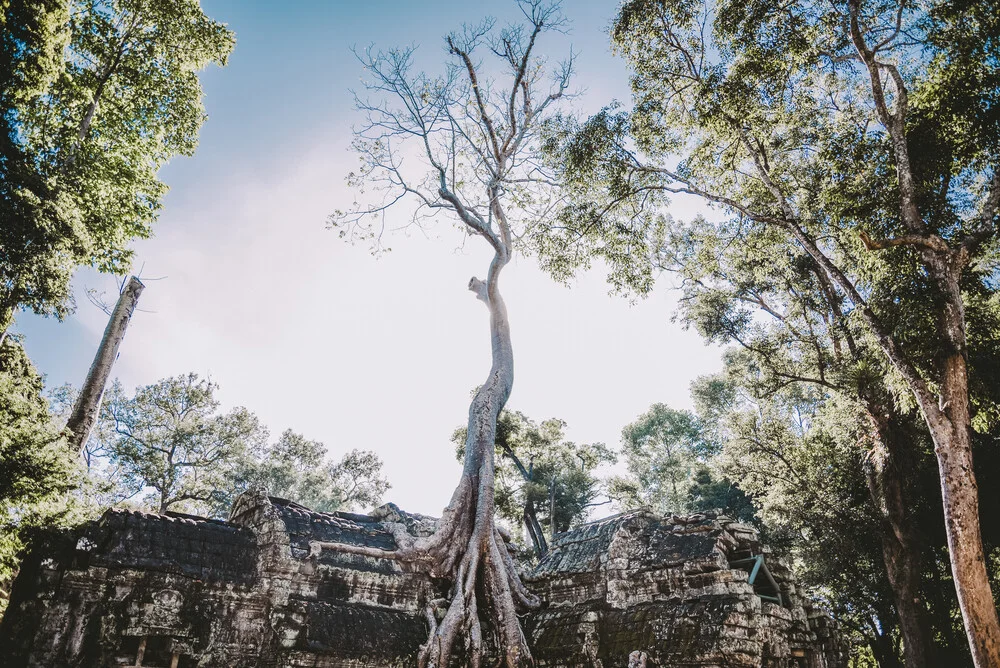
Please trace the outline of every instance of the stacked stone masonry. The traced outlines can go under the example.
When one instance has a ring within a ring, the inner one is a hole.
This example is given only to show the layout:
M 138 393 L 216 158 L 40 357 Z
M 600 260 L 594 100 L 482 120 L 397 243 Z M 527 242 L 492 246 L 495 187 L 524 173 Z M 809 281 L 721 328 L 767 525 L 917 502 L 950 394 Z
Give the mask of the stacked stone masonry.
M 433 519 L 405 513 L 390 504 L 366 515 L 315 512 L 285 500 L 250 492 L 238 500 L 228 521 L 112 510 L 72 535 L 54 535 L 27 555 L 13 589 L 10 605 L 0 625 L 0 656 L 8 667 L 144 667 L 309 668 L 412 667 L 427 633 L 426 602 L 446 596 L 447 584 L 391 558 L 365 558 L 320 546 L 324 543 L 346 543 L 393 550 L 393 528 L 403 524 L 413 536 L 433 532 Z M 592 523 L 557 536 L 549 553 L 525 579 L 544 604 L 522 620 L 539 667 L 843 668 L 848 651 L 829 615 L 814 607 L 796 586 L 789 570 L 768 554 L 754 529 L 713 513 L 662 518 L 641 510 Z M 781 604 L 762 599 L 746 568 L 729 563 L 761 554 L 781 593 Z

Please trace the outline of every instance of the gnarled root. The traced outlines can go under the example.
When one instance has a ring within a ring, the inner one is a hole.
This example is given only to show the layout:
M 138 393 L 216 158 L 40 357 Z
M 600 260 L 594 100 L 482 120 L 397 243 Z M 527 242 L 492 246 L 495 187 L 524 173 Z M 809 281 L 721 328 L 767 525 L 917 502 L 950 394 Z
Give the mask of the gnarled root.
M 419 668 L 447 668 L 456 650 L 460 650 L 468 665 L 478 668 L 483 652 L 483 625 L 480 619 L 480 609 L 493 634 L 504 666 L 515 668 L 532 665 L 531 655 L 517 616 L 518 609 L 525 610 L 538 607 L 539 601 L 522 583 L 504 539 L 495 523 L 493 515 L 493 458 L 491 450 L 481 459 L 479 480 L 464 476 L 434 535 L 414 543 L 413 550 L 426 550 L 445 571 L 442 575 L 451 575 L 454 583 L 448 607 L 439 625 L 432 626 L 427 643 L 422 646 L 418 658 Z
M 490 521 L 474 531 L 467 544 L 465 552 L 460 558 L 450 602 L 440 624 L 432 625 L 427 643 L 422 646 L 417 660 L 419 668 L 447 668 L 458 650 L 466 659 L 467 665 L 479 668 L 483 647 L 483 627 L 479 612 L 481 608 L 487 622 L 487 626 L 496 636 L 495 644 L 500 651 L 503 665 L 513 668 L 531 665 L 531 656 L 517 616 L 517 610 L 538 607 L 538 599 L 526 589 L 514 569 L 514 565 L 503 538 Z M 455 544 L 455 552 L 459 551 L 459 544 Z
M 371 557 L 396 560 L 417 566 L 422 564 L 434 577 L 446 577 L 453 582 L 449 601 L 438 599 L 430 602 L 424 611 L 429 627 L 428 641 L 419 647 L 418 668 L 447 668 L 455 658 L 463 657 L 465 665 L 479 668 L 484 649 L 483 624 L 494 634 L 494 645 L 500 652 L 501 664 L 510 668 L 521 668 L 532 665 L 531 655 L 516 612 L 537 608 L 540 600 L 523 585 L 506 542 L 494 521 L 492 509 L 492 490 L 482 490 L 469 479 L 464 477 L 433 535 L 415 540 L 409 536 L 397 536 L 398 549 L 391 551 L 368 547 L 335 543 L 313 543 L 313 552 L 321 548 Z M 492 466 L 492 461 L 483 461 L 484 467 Z M 445 612 L 439 622 L 439 612 L 443 607 Z M 475 506 L 476 513 L 469 512 Z

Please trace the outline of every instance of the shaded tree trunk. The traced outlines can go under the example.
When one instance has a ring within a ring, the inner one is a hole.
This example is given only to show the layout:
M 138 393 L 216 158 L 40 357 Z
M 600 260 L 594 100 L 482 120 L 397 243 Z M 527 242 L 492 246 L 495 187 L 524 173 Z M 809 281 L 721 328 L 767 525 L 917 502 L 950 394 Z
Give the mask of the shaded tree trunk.
M 949 661 L 955 665 L 967 664 L 970 660 L 967 642 L 961 631 L 956 629 L 952 613 L 956 606 L 953 583 L 945 581 L 945 575 L 950 573 L 950 562 L 938 560 L 935 554 L 930 553 L 926 561 L 932 566 L 929 570 L 932 582 L 927 591 L 934 603 L 931 607 L 935 630 L 942 638 L 940 645 L 948 650 L 937 658 L 940 664 Z M 961 619 L 958 626 L 961 627 Z
M 537 513 L 532 499 L 527 499 L 523 513 L 523 519 L 537 556 L 542 557 L 547 551 L 547 545 L 543 530 L 537 518 Z M 533 478 L 533 463 L 529 462 L 530 467 L 526 468 L 508 444 L 505 442 L 500 444 L 504 451 L 505 456 L 509 457 L 526 482 L 531 482 Z
M 132 275 L 124 288 L 110 317 L 96 355 L 75 403 L 65 429 L 68 437 L 68 447 L 75 452 L 82 452 L 99 415 L 101 400 L 112 369 L 118 355 L 118 351 L 144 286 L 136 277 Z
M 556 533 L 555 522 L 556 480 L 554 476 L 550 482 L 549 512 L 550 518 L 550 542 L 554 542 L 554 538 Z
M 871 649 L 879 668 L 903 668 L 902 664 L 900 663 L 896 649 L 887 634 L 876 634 L 868 638 L 868 644 Z
M 9 330 L 13 323 L 13 308 L 0 307 L 0 345 L 3 345 L 8 335 Z
M 927 610 L 921 599 L 922 554 L 920 549 L 921 543 L 912 516 L 905 489 L 906 472 L 904 467 L 914 453 L 906 451 L 905 437 L 889 417 L 880 414 L 877 406 L 869 406 L 869 415 L 875 428 L 877 443 L 865 464 L 865 473 L 870 493 L 880 518 L 880 538 L 885 568 L 893 593 L 903 644 L 903 655 L 906 668 L 924 668 L 929 665 L 931 636 Z
M 525 505 L 524 514 L 523 518 L 537 556 L 540 558 L 546 554 L 548 548 L 543 529 L 538 521 L 535 507 L 533 501 L 529 499 Z
M 18 305 L 18 300 L 13 286 L 4 296 L 0 301 L 0 346 L 6 339 L 10 329 L 13 326 L 15 313 Z

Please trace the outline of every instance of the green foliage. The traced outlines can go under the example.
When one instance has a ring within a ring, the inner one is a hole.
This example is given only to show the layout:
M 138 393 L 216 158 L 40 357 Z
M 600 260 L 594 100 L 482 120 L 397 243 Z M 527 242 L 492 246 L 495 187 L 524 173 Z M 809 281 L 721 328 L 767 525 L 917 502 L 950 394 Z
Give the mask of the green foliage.
M 268 447 L 257 457 L 248 462 L 237 483 L 236 490 L 241 491 L 252 486 L 266 489 L 272 495 L 287 498 L 315 510 L 330 512 L 340 510 L 368 510 L 378 505 L 390 485 L 382 476 L 383 461 L 371 451 L 350 450 L 339 462 L 327 462 L 328 449 L 320 442 L 310 440 L 290 430 L 286 430 L 276 442 Z
M 648 505 L 660 513 L 681 513 L 689 511 L 688 494 L 695 471 L 714 450 L 714 445 L 705 440 L 697 417 L 692 412 L 673 409 L 663 404 L 652 404 L 649 410 L 623 429 L 622 444 L 629 474 L 628 478 L 614 480 L 613 489 L 623 505 Z
M 848 629 L 857 633 L 858 640 L 876 646 L 879 642 L 898 643 L 898 626 L 891 590 L 882 559 L 878 517 L 868 492 L 861 464 L 866 455 L 859 431 L 866 422 L 859 408 L 842 401 L 826 401 L 816 392 L 800 385 L 756 400 L 745 394 L 744 403 L 728 417 L 731 436 L 725 451 L 725 469 L 753 498 L 770 540 L 793 558 L 802 582 L 824 597 Z
M 749 496 L 735 483 L 729 478 L 718 474 L 711 466 L 701 465 L 696 468 L 687 491 L 688 496 L 686 504 L 690 511 L 695 512 L 721 509 L 727 515 L 743 522 L 760 526 L 757 510 Z
M 704 376 L 691 385 L 697 413 L 673 409 L 663 404 L 653 404 L 649 410 L 623 429 L 622 436 L 623 453 L 626 459 L 628 474 L 610 479 L 610 495 L 624 508 L 647 506 L 662 514 L 720 510 L 733 517 L 749 523 L 759 524 L 753 503 L 744 491 L 719 468 L 720 455 L 727 435 L 724 423 L 735 403 L 736 389 L 731 383 L 719 376 Z
M 0 325 L 5 330 L 15 309 L 22 306 L 43 314 L 64 315 L 69 307 L 69 279 L 77 265 L 91 265 L 102 271 L 126 272 L 131 258 L 130 239 L 148 237 L 166 187 L 156 177 L 158 170 L 171 156 L 192 154 L 204 116 L 197 71 L 213 62 L 223 66 L 233 45 L 233 33 L 204 15 L 197 0 L 74 0 L 70 2 L 11 0 L 3 4 L 0 56 L 0 100 L 3 104 L 0 136 Z
M 38 527 L 63 525 L 74 520 L 72 500 L 66 496 L 79 482 L 81 473 L 58 436 L 59 430 L 50 419 L 47 403 L 42 395 L 42 381 L 20 345 L 13 337 L 7 337 L 0 345 L 0 610 L 5 605 L 9 583 L 17 568 L 18 554 L 33 529 Z
M 192 373 L 165 379 L 139 389 L 129 398 L 117 380 L 105 395 L 98 438 L 108 439 L 100 445 L 100 451 L 120 473 L 119 485 L 131 496 L 142 494 L 144 504 L 158 511 L 177 510 L 205 513 L 220 502 L 242 464 L 265 444 L 266 432 L 254 415 L 244 408 L 237 408 L 225 414 L 218 414 L 219 402 L 215 396 L 217 385 Z
M 865 472 L 882 463 L 901 474 L 907 514 L 920 529 L 925 568 L 923 579 L 940 666 L 967 663 L 947 580 L 940 506 L 928 430 L 916 413 L 913 392 L 922 383 L 936 393 L 943 379 L 941 363 L 956 343 L 941 326 L 955 309 L 933 264 L 948 256 L 959 267 L 968 354 L 977 468 L 996 451 L 997 290 L 997 219 L 1000 190 L 1000 17 L 991 4 L 938 1 L 920 4 L 812 2 L 627 0 L 610 29 L 614 47 L 632 68 L 633 107 L 610 106 L 589 119 L 562 118 L 550 124 L 546 153 L 570 184 L 556 239 L 541 246 L 557 267 L 580 252 L 607 262 L 612 286 L 644 295 L 659 268 L 676 273 L 683 293 L 678 317 L 711 341 L 737 346 L 727 354 L 727 378 L 735 392 L 724 401 L 713 439 L 725 445 L 723 472 L 754 498 L 773 542 L 783 543 L 796 555 L 807 582 L 826 591 L 843 616 L 887 661 L 899 648 L 892 599 L 878 539 L 885 513 L 878 484 L 870 485 Z M 857 12 L 859 38 L 876 51 L 888 111 L 878 111 L 871 77 L 848 30 L 851 12 Z M 715 208 L 709 215 L 678 223 L 664 212 L 670 200 L 693 197 Z M 904 156 L 912 171 L 917 220 L 900 214 Z M 985 504 L 981 513 L 986 544 L 995 529 Z M 896 439 L 887 453 L 885 438 Z
M 253 487 L 266 489 L 270 494 L 289 499 L 321 511 L 368 509 L 378 504 L 389 485 L 382 475 L 383 462 L 372 452 L 353 449 L 336 462 L 329 462 L 326 446 L 287 429 L 275 443 L 268 443 L 268 433 L 254 414 L 243 407 L 220 413 L 216 384 L 192 373 L 165 379 L 139 389 L 129 397 L 117 381 L 108 390 L 102 406 L 101 418 L 84 451 L 89 475 L 88 495 L 100 506 L 135 505 L 159 512 L 172 510 L 225 518 L 236 496 Z M 74 391 L 66 386 L 55 391 L 52 403 L 65 411 L 73 403 Z
M 552 521 L 556 532 L 562 532 L 586 520 L 589 510 L 602 494 L 602 485 L 596 474 L 598 467 L 616 462 L 616 455 L 602 443 L 580 444 L 565 440 L 566 422 L 554 418 L 537 423 L 518 411 L 503 410 L 498 418 L 496 441 L 496 506 L 498 516 L 512 527 L 521 526 L 526 505 L 531 504 L 536 510 L 538 519 L 548 536 Z M 466 431 L 463 426 L 453 433 L 452 440 L 456 445 L 456 457 L 461 460 L 464 456 Z M 555 491 L 554 518 L 550 512 L 552 487 Z
M 904 235 L 891 142 L 872 109 L 870 80 L 845 32 L 844 7 L 805 1 L 782 7 L 766 2 L 693 3 L 677 0 L 635 0 L 624 3 L 612 28 L 613 45 L 631 66 L 634 107 L 628 111 L 613 105 L 583 122 L 568 117 L 549 124 L 547 150 L 569 184 L 570 201 L 554 234 L 579 243 L 543 243 L 543 252 L 555 252 L 552 262 L 581 253 L 606 260 L 614 287 L 646 293 L 658 268 L 698 267 L 685 275 L 684 288 L 699 288 L 700 272 L 712 275 L 718 254 L 746 253 L 745 262 L 728 261 L 724 268 L 736 285 L 777 261 L 793 273 L 817 272 L 803 260 L 805 238 L 842 269 L 919 370 L 931 379 L 943 343 L 936 331 L 942 296 L 928 277 L 924 261 L 912 245 L 898 244 L 876 252 L 866 250 L 858 235 L 887 240 Z M 865 5 L 862 23 L 871 44 L 886 40 L 879 58 L 904 64 L 900 73 L 909 92 L 906 132 L 916 173 L 918 204 L 929 230 L 954 247 L 964 243 L 971 255 L 963 286 L 970 300 L 990 286 L 997 267 L 995 220 L 984 220 L 1000 144 L 1000 57 L 1000 21 L 981 9 L 938 2 L 908 7 L 900 17 L 913 43 L 894 35 L 895 4 Z M 717 207 L 719 215 L 680 225 L 662 213 L 669 197 L 693 195 Z M 763 308 L 737 289 L 742 304 L 702 304 L 706 312 L 727 316 L 718 326 L 739 328 L 752 324 L 747 312 Z M 861 328 L 857 301 L 831 287 L 851 328 Z M 719 331 L 708 326 L 703 330 L 710 338 Z

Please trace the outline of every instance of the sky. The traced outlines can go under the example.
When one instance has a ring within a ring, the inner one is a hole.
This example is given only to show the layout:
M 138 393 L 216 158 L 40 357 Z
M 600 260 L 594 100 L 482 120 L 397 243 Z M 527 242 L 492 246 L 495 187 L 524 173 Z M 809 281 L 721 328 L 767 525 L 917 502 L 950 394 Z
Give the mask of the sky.
M 351 47 L 418 45 L 418 62 L 430 72 L 444 60 L 443 35 L 487 15 L 486 7 L 455 1 L 341 0 L 202 0 L 206 14 L 235 30 L 238 42 L 226 68 L 211 67 L 202 74 L 207 116 L 195 157 L 174 159 L 160 174 L 170 188 L 153 238 L 135 243 L 135 267 L 147 285 L 113 371 L 128 389 L 192 371 L 218 382 L 224 407 L 244 406 L 256 413 L 275 437 L 287 427 L 326 444 L 334 460 L 353 448 L 373 450 L 382 458 L 392 487 L 385 498 L 412 512 L 438 515 L 449 499 L 461 471 L 449 436 L 465 422 L 471 390 L 484 381 L 490 365 L 487 311 L 465 288 L 471 275 L 484 276 L 490 254 L 484 243 L 463 243 L 444 217 L 428 233 L 398 233 L 388 241 L 393 251 L 375 258 L 368 247 L 347 244 L 325 226 L 326 216 L 354 201 L 344 177 L 358 162 L 349 149 L 353 126 L 360 121 L 350 90 L 360 88 L 362 72 Z M 721 369 L 720 351 L 670 320 L 678 297 L 668 276 L 661 278 L 653 295 L 637 304 L 611 295 L 600 270 L 589 271 L 564 288 L 539 271 L 530 259 L 518 258 L 504 271 L 502 286 L 511 319 L 516 379 L 508 406 L 540 421 L 554 416 L 567 421 L 570 440 L 619 446 L 621 429 L 655 402 L 690 409 L 689 384 L 695 377 Z M 82 269 L 73 280 L 79 308 L 63 322 L 21 313 L 16 328 L 49 387 L 82 383 L 108 318 L 83 296 L 88 288 L 116 295 L 115 278 Z M 614 99 L 628 101 L 627 68 L 611 54 L 606 29 L 618 4 L 612 0 L 573 0 L 564 4 L 571 31 L 541 41 L 539 50 L 555 61 L 573 49 L 578 55 L 572 112 L 590 114 Z M 671 213 L 682 219 L 696 210 L 679 201 Z M 498 19 L 513 18 L 512 4 Z M 489 11 L 502 11 L 502 3 L 489 3 Z M 403 221 L 406 209 L 391 213 Z

